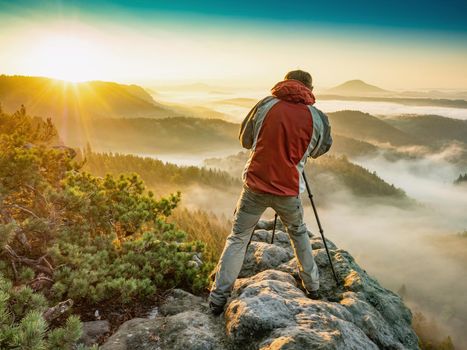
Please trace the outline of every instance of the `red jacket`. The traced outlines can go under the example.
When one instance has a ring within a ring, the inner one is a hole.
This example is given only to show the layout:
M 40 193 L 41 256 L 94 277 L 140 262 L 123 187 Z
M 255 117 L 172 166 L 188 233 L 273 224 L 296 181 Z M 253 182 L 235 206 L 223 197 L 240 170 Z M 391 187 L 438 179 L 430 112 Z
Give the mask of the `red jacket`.
M 326 115 L 312 106 L 316 100 L 312 91 L 299 81 L 290 79 L 278 83 L 272 89 L 272 95 L 262 100 L 252 109 L 243 122 L 240 131 L 240 140 L 243 146 L 251 151 L 243 173 L 244 184 L 253 191 L 283 196 L 296 196 L 305 189 L 302 172 L 308 156 L 316 157 L 328 151 L 332 143 L 329 124 Z

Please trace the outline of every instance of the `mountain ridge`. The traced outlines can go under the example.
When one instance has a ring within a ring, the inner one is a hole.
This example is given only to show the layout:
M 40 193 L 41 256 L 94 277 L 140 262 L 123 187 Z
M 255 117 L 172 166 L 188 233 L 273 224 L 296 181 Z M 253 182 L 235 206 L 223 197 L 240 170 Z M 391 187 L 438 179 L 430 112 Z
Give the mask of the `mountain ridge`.
M 413 136 L 368 113 L 350 110 L 345 110 L 336 112 L 328 113 L 328 116 L 334 132 L 342 135 L 364 141 L 380 143 L 388 143 L 394 146 L 400 146 L 420 144 L 420 140 Z
M 135 84 L 123 84 L 96 80 L 85 82 L 75 83 L 43 77 L 36 77 L 17 75 L 13 76 L 5 75 L 0 75 L 0 102 L 4 110 L 11 113 L 19 109 L 23 104 L 30 114 L 51 117 L 58 126 L 73 121 L 91 120 L 106 117 L 151 117 L 155 118 L 174 115 L 175 113 L 165 106 L 155 101 L 145 89 Z

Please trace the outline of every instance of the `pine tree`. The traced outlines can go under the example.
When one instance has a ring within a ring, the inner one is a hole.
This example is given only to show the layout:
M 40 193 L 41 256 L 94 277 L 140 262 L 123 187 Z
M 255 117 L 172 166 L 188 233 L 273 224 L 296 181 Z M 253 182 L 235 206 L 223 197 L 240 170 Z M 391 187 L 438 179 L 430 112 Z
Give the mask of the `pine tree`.
M 460 174 L 458 178 L 453 182 L 456 184 L 460 184 L 466 182 L 467 182 L 467 173 L 463 174 Z

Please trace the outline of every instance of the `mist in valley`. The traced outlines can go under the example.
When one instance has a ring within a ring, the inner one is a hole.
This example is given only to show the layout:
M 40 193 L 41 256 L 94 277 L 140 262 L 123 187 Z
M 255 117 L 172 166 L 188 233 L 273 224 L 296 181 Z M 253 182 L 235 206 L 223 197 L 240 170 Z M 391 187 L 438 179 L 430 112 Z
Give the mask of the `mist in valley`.
M 334 112 L 342 110 L 357 110 L 375 115 L 396 116 L 405 114 L 418 115 L 441 115 L 447 117 L 466 120 L 467 118 L 467 113 L 465 108 L 442 107 L 436 106 L 409 106 L 398 103 L 388 102 L 349 101 L 329 100 L 319 100 L 318 98 L 317 107 L 327 112 Z
M 409 209 L 395 206 L 377 205 L 353 198 L 349 195 L 329 195 L 331 204 L 319 209 L 327 237 L 337 243 L 339 247 L 349 251 L 368 272 L 378 278 L 384 286 L 396 292 L 404 290 L 404 298 L 415 311 L 420 311 L 436 320 L 440 327 L 448 334 L 454 335 L 458 345 L 466 346 L 466 340 L 463 331 L 467 324 L 467 298 L 465 292 L 467 288 L 467 280 L 463 279 L 467 265 L 467 239 L 457 234 L 467 230 L 467 186 L 454 185 L 452 181 L 456 172 L 448 165 L 443 165 L 435 161 L 402 161 L 391 163 L 378 158 L 357 162 L 375 171 L 387 181 L 406 190 L 409 196 L 417 200 L 419 205 Z M 310 207 L 305 212 L 310 226 L 316 229 Z M 456 239 L 458 244 L 446 245 L 444 240 L 450 241 Z
M 181 104 L 185 106 L 197 107 L 202 106 L 216 112 L 223 114 L 224 119 L 237 123 L 242 121 L 244 117 L 260 98 L 265 97 L 269 87 L 262 89 L 246 89 L 242 90 L 230 88 L 222 90 L 213 88 L 211 89 L 205 89 L 198 91 L 185 90 L 185 91 L 164 90 L 161 93 L 153 94 L 153 99 L 166 103 Z M 417 115 L 439 115 L 452 118 L 467 120 L 467 113 L 465 108 L 446 107 L 420 103 L 420 105 L 405 105 L 401 103 L 382 101 L 368 101 L 329 99 L 321 99 L 318 92 L 317 97 L 316 107 L 329 113 L 344 110 L 356 110 L 375 115 L 382 116 Z

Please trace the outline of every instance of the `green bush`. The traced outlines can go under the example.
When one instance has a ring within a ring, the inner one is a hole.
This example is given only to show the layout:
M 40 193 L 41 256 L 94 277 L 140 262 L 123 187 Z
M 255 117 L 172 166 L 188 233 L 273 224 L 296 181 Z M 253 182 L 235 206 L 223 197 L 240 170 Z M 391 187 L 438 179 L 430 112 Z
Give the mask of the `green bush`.
M 204 263 L 207 248 L 201 241 L 188 241 L 186 234 L 167 221 L 180 199 L 180 193 L 157 199 L 148 190 L 137 175 L 129 175 L 96 177 L 80 170 L 81 165 L 72 160 L 76 152 L 66 147 L 53 145 L 59 140 L 53 124 L 29 117 L 23 109 L 12 115 L 0 114 L 0 349 L 69 349 L 80 336 L 81 328 L 78 316 L 69 316 L 61 327 L 52 326 L 54 318 L 44 317 L 44 311 L 64 300 L 72 299 L 75 305 L 90 306 L 107 302 L 125 304 L 144 301 L 158 292 L 175 287 L 181 287 L 194 292 L 201 290 L 207 286 L 211 263 Z
M 73 315 L 68 317 L 64 326 L 52 330 L 48 333 L 48 325 L 42 314 L 47 308 L 47 300 L 42 294 L 34 292 L 31 288 L 24 286 L 17 288 L 13 287 L 12 282 L 0 274 L 0 349 L 70 349 L 82 334 L 81 325 L 78 317 Z

